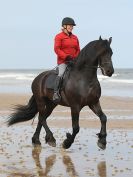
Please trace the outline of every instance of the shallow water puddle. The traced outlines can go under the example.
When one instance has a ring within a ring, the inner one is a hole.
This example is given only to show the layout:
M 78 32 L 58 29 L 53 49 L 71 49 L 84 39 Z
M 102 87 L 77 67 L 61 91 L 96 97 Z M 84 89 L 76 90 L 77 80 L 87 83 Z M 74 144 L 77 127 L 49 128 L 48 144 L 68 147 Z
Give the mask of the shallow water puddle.
M 35 130 L 35 127 L 26 126 L 22 125 L 22 126 L 7 127 L 3 126 L 0 131 L 1 142 L 0 151 L 0 177 L 22 177 L 20 176 L 28 177 L 35 177 L 37 176 L 42 177 L 46 176 L 57 177 L 77 177 L 75 176 L 84 177 L 90 176 L 99 177 L 108 177 L 112 176 L 121 177 L 132 177 L 133 171 L 133 131 L 129 130 L 109 130 L 107 140 L 108 142 L 106 150 L 100 150 L 97 146 L 97 139 L 96 134 L 100 131 L 97 129 L 85 129 L 81 128 L 79 133 L 76 138 L 74 143 L 70 149 L 66 150 L 62 149 L 61 146 L 62 143 L 65 138 L 65 135 L 68 129 L 51 128 L 57 141 L 57 147 L 53 148 L 45 144 L 45 133 L 43 130 L 41 134 L 41 138 L 42 145 L 41 147 L 35 146 L 37 147 L 32 146 L 31 142 L 31 138 Z

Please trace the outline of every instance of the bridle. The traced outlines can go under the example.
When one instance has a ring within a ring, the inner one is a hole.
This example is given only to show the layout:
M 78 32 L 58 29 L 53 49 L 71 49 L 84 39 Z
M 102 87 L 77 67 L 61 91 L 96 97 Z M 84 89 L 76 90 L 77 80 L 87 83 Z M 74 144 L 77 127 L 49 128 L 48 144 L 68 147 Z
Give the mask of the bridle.
M 99 60 L 101 59 L 98 59 L 98 66 L 91 66 L 86 64 L 84 67 L 87 67 L 88 70 L 92 69 L 96 69 L 100 68 L 102 71 L 103 69 L 102 65 L 101 67 Z M 106 61 L 108 62 L 104 61 L 106 62 L 102 62 L 102 64 L 109 64 L 111 62 Z
M 89 70 L 90 69 L 98 69 L 98 68 L 102 69 L 104 68 L 100 65 L 96 66 L 92 66 L 85 64 L 87 65 L 83 66 Z M 111 62 L 109 62 L 104 62 L 101 64 L 107 64 Z

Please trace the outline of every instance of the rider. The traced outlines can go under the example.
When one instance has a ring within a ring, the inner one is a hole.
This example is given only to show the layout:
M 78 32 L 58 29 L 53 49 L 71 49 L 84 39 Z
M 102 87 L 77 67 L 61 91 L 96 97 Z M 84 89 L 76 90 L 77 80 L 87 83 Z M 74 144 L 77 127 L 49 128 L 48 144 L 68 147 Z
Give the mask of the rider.
M 57 103 L 58 102 L 60 101 L 59 87 L 61 80 L 62 77 L 64 73 L 68 63 L 69 62 L 75 59 L 78 55 L 80 51 L 79 41 L 76 35 L 72 34 L 73 27 L 76 26 L 75 22 L 72 18 L 68 17 L 65 17 L 62 21 L 62 32 L 61 32 L 55 36 L 55 40 L 54 47 L 55 52 L 57 55 L 57 61 L 59 72 L 57 77 L 55 81 L 54 93 L 53 97 L 53 101 Z

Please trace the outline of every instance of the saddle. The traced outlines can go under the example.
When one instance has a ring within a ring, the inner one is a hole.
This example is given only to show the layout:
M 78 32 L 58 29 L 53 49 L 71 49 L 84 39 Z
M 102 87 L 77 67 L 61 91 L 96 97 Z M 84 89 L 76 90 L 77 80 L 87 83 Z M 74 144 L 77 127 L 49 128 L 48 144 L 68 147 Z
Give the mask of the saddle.
M 59 73 L 58 68 L 57 66 L 56 70 L 52 70 L 51 74 L 47 77 L 45 84 L 46 88 L 49 89 L 54 90 L 55 82 L 57 75 L 58 77 L 58 71 Z M 61 90 L 65 87 L 65 85 L 68 79 L 66 78 L 69 78 L 69 74 L 72 67 L 68 65 L 62 77 L 62 80 L 59 87 L 60 87 L 60 91 Z

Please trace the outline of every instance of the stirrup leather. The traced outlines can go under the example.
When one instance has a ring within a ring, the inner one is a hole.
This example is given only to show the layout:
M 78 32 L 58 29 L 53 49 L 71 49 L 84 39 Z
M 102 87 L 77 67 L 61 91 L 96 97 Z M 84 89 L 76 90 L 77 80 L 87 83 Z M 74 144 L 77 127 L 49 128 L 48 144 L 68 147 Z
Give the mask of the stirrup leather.
M 55 93 L 54 91 L 53 100 L 55 102 L 59 102 L 61 99 L 61 97 L 58 91 L 56 91 Z

